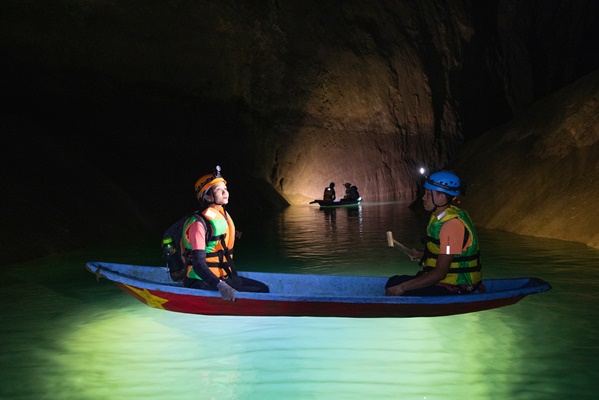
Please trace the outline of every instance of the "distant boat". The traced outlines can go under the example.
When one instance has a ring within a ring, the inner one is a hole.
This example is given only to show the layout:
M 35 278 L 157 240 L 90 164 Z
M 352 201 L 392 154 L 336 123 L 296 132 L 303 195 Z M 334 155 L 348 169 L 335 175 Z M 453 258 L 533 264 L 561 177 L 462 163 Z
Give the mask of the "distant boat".
M 361 197 L 357 199 L 341 199 L 332 201 L 318 200 L 314 200 L 309 203 L 311 204 L 319 204 L 320 207 L 333 207 L 352 206 L 359 205 L 361 202 L 362 198 Z
M 481 311 L 512 305 L 529 295 L 550 290 L 551 285 L 540 279 L 531 277 L 507 279 L 483 279 L 486 293 L 440 296 L 386 296 L 384 287 L 387 277 L 344 276 L 255 272 L 239 272 L 240 275 L 259 280 L 267 284 L 271 293 L 237 292 L 235 302 L 223 301 L 218 292 L 186 288 L 179 282 L 172 281 L 166 267 L 93 262 L 88 262 L 86 269 L 97 277 L 110 280 L 126 293 L 151 307 L 176 312 L 193 314 L 247 316 L 297 316 L 375 318 L 382 317 L 422 317 L 443 316 Z

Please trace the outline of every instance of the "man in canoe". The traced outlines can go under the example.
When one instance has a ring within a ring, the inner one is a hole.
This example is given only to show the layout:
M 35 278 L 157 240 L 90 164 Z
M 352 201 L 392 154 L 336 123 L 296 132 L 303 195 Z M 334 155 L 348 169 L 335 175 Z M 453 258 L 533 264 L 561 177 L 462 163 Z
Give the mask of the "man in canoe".
M 215 173 L 205 175 L 198 179 L 195 185 L 195 193 L 200 205 L 199 212 L 190 217 L 184 226 L 182 240 L 185 247 L 191 254 L 191 265 L 188 266 L 184 286 L 193 288 L 219 291 L 222 299 L 230 301 L 235 301 L 235 291 L 258 292 L 269 292 L 268 286 L 261 282 L 238 275 L 233 262 L 233 250 L 235 239 L 235 228 L 232 218 L 224 208 L 229 200 L 229 193 L 224 179 L 220 174 L 220 167 L 217 165 Z
M 351 199 L 351 193 L 350 191 L 351 183 L 347 182 L 344 184 L 345 190 L 345 194 L 344 199 L 348 200 Z
M 480 256 L 477 235 L 473 224 L 467 212 L 450 204 L 464 192 L 459 177 L 450 171 L 439 171 L 427 178 L 424 184 L 425 192 L 423 198 L 424 208 L 432 214 L 429 220 L 426 232 L 426 244 L 424 250 L 411 249 L 411 259 L 420 259 L 420 265 L 424 268 L 416 276 L 404 275 L 397 275 L 390 277 L 385 286 L 387 296 L 432 296 L 471 293 L 475 291 L 483 291 Z
M 345 186 L 345 193 L 344 200 L 358 200 L 360 197 L 357 186 L 353 185 L 350 184 L 352 183 L 347 182 L 343 185 Z
M 336 199 L 336 195 L 334 187 L 335 187 L 335 183 L 331 182 L 329 186 L 325 188 L 323 195 L 323 200 L 326 201 L 333 201 Z
M 353 185 L 350 188 L 350 200 L 359 200 L 360 198 L 360 197 L 357 186 Z

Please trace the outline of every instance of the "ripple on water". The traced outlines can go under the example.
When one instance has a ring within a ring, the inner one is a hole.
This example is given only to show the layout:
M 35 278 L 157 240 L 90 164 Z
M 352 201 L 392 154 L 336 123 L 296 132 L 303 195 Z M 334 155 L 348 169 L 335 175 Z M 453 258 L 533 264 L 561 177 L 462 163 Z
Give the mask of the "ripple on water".
M 599 314 L 597 294 L 599 252 L 574 243 L 530 238 L 498 232 L 480 231 L 486 277 L 536 276 L 552 283 L 552 291 L 528 297 L 510 307 L 450 317 L 393 319 L 226 317 L 179 314 L 148 308 L 104 280 L 99 282 L 83 268 L 86 260 L 161 264 L 155 238 L 143 244 L 123 244 L 123 248 L 100 246 L 2 271 L 2 299 L 0 337 L 4 347 L 0 357 L 0 397 L 4 399 L 77 398 L 92 399 L 262 399 L 267 398 L 312 399 L 463 399 L 465 387 L 469 398 L 484 399 L 594 398 L 599 368 L 594 361 L 598 358 Z M 334 219 L 316 208 L 300 207 L 271 217 L 262 215 L 257 231 L 246 230 L 236 250 L 236 260 L 241 269 L 250 270 L 381 276 L 414 272 L 418 268 L 396 249 L 387 249 L 385 231 L 392 230 L 396 239 L 415 247 L 423 229 L 422 219 L 391 205 L 364 205 L 358 213 L 336 212 Z

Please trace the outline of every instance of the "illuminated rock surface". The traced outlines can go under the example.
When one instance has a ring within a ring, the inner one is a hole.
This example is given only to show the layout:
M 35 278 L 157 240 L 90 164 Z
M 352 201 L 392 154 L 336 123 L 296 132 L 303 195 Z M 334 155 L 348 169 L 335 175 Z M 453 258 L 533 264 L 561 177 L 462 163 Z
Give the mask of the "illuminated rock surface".
M 599 194 L 599 70 L 535 104 L 522 116 L 468 143 L 457 156 L 456 168 L 469 184 L 468 192 L 461 202 L 480 226 L 527 235 L 581 242 L 593 247 L 599 247 L 599 215 L 594 210 Z

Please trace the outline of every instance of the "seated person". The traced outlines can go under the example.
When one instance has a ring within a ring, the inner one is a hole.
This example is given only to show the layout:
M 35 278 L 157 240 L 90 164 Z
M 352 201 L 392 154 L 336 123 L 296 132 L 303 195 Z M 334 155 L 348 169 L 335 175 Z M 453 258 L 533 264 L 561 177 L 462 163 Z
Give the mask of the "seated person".
M 336 199 L 335 190 L 334 188 L 335 184 L 334 182 L 331 182 L 329 186 L 325 188 L 323 196 L 323 200 L 326 201 L 333 201 Z
M 350 192 L 351 183 L 348 182 L 344 184 L 345 188 L 345 194 L 344 199 L 351 199 L 351 190 Z
M 351 200 L 358 200 L 360 197 L 357 186 L 353 185 L 355 186 L 351 186 L 350 190 L 349 197 Z
M 410 257 L 414 260 L 419 259 L 423 270 L 414 276 L 408 275 L 396 275 L 389 278 L 385 287 L 387 296 L 434 296 L 471 293 L 476 291 L 485 292 L 482 282 L 481 265 L 478 238 L 473 224 L 467 212 L 450 204 L 463 193 L 464 189 L 457 175 L 449 171 L 441 171 L 431 175 L 424 184 L 425 192 L 423 198 L 424 208 L 432 214 L 428 223 L 426 235 L 427 242 L 424 250 L 412 249 Z
M 195 184 L 196 197 L 200 204 L 201 215 L 194 214 L 185 224 L 182 240 L 186 249 L 190 252 L 191 258 L 184 281 L 184 287 L 218 291 L 223 300 L 234 301 L 236 291 L 269 293 L 269 287 L 264 283 L 245 277 L 239 276 L 233 262 L 233 250 L 235 239 L 235 227 L 231 217 L 225 208 L 229 200 L 229 193 L 224 179 L 220 174 L 220 167 L 216 166 L 216 173 L 202 176 Z

